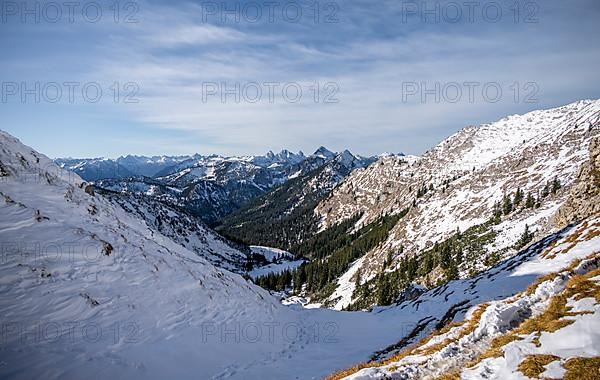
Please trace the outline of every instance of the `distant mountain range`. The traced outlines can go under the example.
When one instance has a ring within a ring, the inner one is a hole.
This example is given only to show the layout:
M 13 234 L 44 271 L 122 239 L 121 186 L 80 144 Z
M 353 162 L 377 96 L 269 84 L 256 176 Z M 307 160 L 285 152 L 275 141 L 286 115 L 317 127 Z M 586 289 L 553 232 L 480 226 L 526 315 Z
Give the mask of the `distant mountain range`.
M 293 179 L 320 168 L 336 158 L 342 167 L 348 167 L 335 173 L 336 183 L 354 168 L 362 167 L 375 160 L 375 158 L 356 156 L 347 151 L 337 154 L 321 146 L 311 155 L 305 156 L 303 152 L 294 153 L 284 149 L 276 154 L 271 151 L 264 155 L 256 156 L 239 156 L 227 157 L 215 155 L 171 156 L 126 156 L 115 159 L 75 159 L 71 158 L 54 160 L 60 167 L 73 171 L 87 181 L 94 181 L 97 187 L 120 193 L 144 194 L 185 209 L 201 217 L 207 224 L 214 225 L 223 217 L 237 210 L 252 200 Z
M 135 176 L 145 176 L 152 177 L 161 171 L 185 161 L 191 159 L 196 156 L 151 156 L 153 157 L 128 155 L 114 159 L 102 158 L 59 158 L 54 160 L 56 164 L 63 168 L 73 171 L 86 181 L 93 181 L 110 178 L 125 178 Z

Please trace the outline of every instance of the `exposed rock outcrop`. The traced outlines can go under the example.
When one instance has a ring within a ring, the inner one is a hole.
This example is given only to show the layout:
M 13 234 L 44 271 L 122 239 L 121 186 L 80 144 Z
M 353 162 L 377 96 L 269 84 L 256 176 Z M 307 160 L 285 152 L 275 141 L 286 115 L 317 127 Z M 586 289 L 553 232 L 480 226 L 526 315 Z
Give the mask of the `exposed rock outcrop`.
M 556 214 L 554 222 L 559 227 L 563 227 L 571 223 L 579 221 L 589 216 L 596 214 L 600 214 L 600 138 L 596 138 L 591 142 L 589 152 L 590 160 L 582 166 L 577 176 L 577 179 L 570 191 L 569 197 L 565 203 Z

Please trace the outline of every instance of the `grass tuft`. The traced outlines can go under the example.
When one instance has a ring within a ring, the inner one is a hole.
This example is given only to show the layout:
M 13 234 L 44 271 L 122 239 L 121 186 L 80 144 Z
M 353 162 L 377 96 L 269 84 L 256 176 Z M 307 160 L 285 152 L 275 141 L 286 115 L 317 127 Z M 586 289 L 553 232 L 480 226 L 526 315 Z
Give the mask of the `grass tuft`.
M 564 380 L 596 380 L 600 378 L 600 357 L 596 357 L 592 358 L 574 358 L 567 360 L 563 366 L 567 371 L 564 377 Z
M 538 354 L 536 355 L 530 355 L 525 358 L 518 366 L 518 370 L 528 377 L 537 379 L 541 376 L 539 375 L 546 370 L 545 366 L 552 362 L 559 360 L 561 358 L 554 355 Z

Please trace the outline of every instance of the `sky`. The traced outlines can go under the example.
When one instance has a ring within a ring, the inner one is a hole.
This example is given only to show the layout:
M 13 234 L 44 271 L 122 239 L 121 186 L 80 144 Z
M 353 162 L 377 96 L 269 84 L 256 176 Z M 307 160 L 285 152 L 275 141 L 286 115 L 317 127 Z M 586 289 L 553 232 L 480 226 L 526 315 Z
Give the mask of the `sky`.
M 600 21 L 600 1 L 588 0 L 418 2 L 358 0 L 330 1 L 218 1 L 214 2 L 158 1 L 82 1 L 68 7 L 64 2 L 1 1 L 0 34 L 1 128 L 50 157 L 115 157 L 128 154 L 256 154 L 283 149 L 310 152 L 323 145 L 336 152 L 347 148 L 358 154 L 371 155 L 386 152 L 420 154 L 463 127 L 496 121 L 506 116 L 600 97 Z

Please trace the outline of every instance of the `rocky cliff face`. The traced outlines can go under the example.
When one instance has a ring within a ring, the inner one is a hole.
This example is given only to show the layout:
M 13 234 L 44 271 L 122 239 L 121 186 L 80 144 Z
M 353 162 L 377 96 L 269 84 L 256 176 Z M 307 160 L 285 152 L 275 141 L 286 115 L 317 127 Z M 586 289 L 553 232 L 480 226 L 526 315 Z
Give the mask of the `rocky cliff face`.
M 590 145 L 589 154 L 589 161 L 581 169 L 578 174 L 576 182 L 571 189 L 567 200 L 557 213 L 554 222 L 559 227 L 563 227 L 571 223 L 582 220 L 589 216 L 593 215 L 600 214 L 600 138 L 595 138 Z

